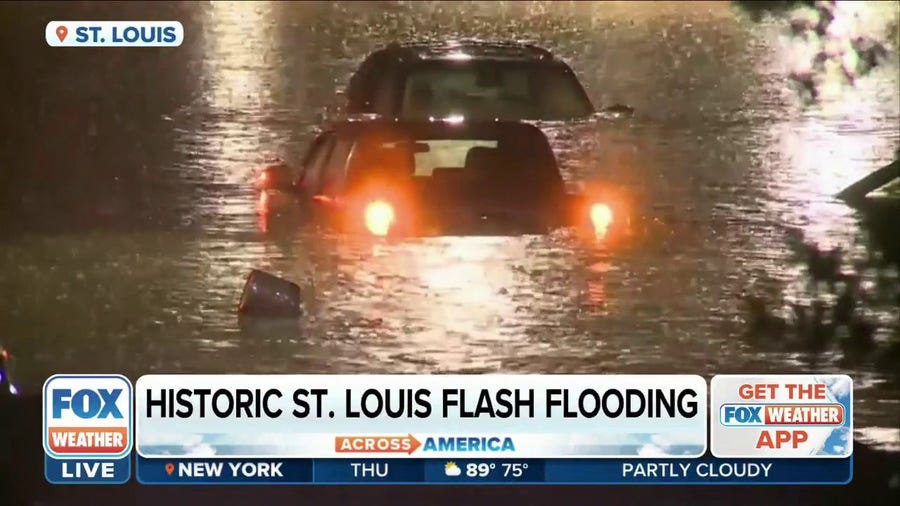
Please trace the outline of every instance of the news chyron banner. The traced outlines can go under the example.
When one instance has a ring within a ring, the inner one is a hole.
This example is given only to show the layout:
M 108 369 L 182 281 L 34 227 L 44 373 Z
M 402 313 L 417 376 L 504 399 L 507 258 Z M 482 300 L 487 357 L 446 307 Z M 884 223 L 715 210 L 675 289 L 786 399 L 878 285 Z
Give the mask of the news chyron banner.
M 137 482 L 148 485 L 209 484 L 678 484 L 843 484 L 852 479 L 852 383 L 847 376 L 726 376 L 713 378 L 711 391 L 703 377 L 691 375 L 151 375 L 140 377 L 133 388 L 122 376 L 53 376 L 44 387 L 47 479 L 54 483 L 121 483 L 131 478 L 131 457 Z
M 137 479 L 143 483 L 272 481 L 330 483 L 389 482 L 393 483 L 525 482 L 542 482 L 549 479 L 559 482 L 597 479 L 577 465 L 577 460 L 638 457 L 646 447 L 658 447 L 658 454 L 678 459 L 703 456 L 707 441 L 707 383 L 701 376 L 656 376 L 366 375 L 310 376 L 233 376 L 226 379 L 215 376 L 143 376 L 136 384 L 137 426 Z M 550 467 L 548 459 L 566 459 L 568 467 Z

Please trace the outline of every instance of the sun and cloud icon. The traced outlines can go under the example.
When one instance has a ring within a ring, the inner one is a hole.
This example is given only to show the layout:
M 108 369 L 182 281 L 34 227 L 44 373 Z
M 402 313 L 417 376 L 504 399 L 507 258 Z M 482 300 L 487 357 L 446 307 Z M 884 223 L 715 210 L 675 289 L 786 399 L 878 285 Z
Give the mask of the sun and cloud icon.
M 452 477 L 460 476 L 462 472 L 456 463 L 452 461 L 450 461 L 445 464 L 445 475 Z

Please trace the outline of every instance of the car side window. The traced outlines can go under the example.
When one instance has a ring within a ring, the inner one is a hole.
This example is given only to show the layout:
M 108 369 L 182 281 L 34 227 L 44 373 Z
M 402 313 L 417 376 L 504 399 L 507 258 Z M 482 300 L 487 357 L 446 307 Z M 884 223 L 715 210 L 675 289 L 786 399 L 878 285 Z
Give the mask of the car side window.
M 363 61 L 356 73 L 351 77 L 347 92 L 348 103 L 348 112 L 352 114 L 374 112 L 375 97 L 379 87 L 378 83 L 389 66 L 389 60 L 387 54 L 377 52 Z
M 383 115 L 395 115 L 395 89 L 396 91 L 395 73 L 393 69 L 385 68 L 385 72 L 380 79 L 373 88 L 372 104 L 370 108 L 370 112 Z
M 310 147 L 303 162 L 303 171 L 301 175 L 301 183 L 308 192 L 313 195 L 317 194 L 320 190 L 323 170 L 334 144 L 334 135 L 330 133 L 319 135 Z
M 352 114 L 368 112 L 369 101 L 368 98 L 368 83 L 370 79 L 371 70 L 373 66 L 373 58 L 371 57 L 364 61 L 356 72 L 351 78 L 347 91 L 348 107 L 348 112 Z

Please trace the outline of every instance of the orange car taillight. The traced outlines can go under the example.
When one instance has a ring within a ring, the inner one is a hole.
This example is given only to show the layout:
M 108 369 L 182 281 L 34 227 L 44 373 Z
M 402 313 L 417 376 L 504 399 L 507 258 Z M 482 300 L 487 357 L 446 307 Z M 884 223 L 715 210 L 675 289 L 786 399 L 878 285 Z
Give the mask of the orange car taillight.
M 590 208 L 590 219 L 596 234 L 600 235 L 604 235 L 613 221 L 613 214 L 612 209 L 609 205 L 602 203 L 593 203 Z
M 386 236 L 396 221 L 396 216 L 394 208 L 390 203 L 384 200 L 375 200 L 366 205 L 364 211 L 364 222 L 366 227 L 369 232 L 376 236 Z

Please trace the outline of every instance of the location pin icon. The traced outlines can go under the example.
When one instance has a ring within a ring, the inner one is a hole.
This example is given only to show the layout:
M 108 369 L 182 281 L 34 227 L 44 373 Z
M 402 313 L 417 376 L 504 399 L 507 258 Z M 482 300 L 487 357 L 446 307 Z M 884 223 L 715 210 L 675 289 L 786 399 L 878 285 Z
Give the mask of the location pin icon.
M 61 25 L 56 28 L 56 33 L 60 42 L 63 42 L 67 35 L 68 31 L 66 27 Z
M 166 463 L 165 466 L 165 470 L 167 473 L 167 474 L 171 476 L 175 468 L 174 464 L 170 463 Z

